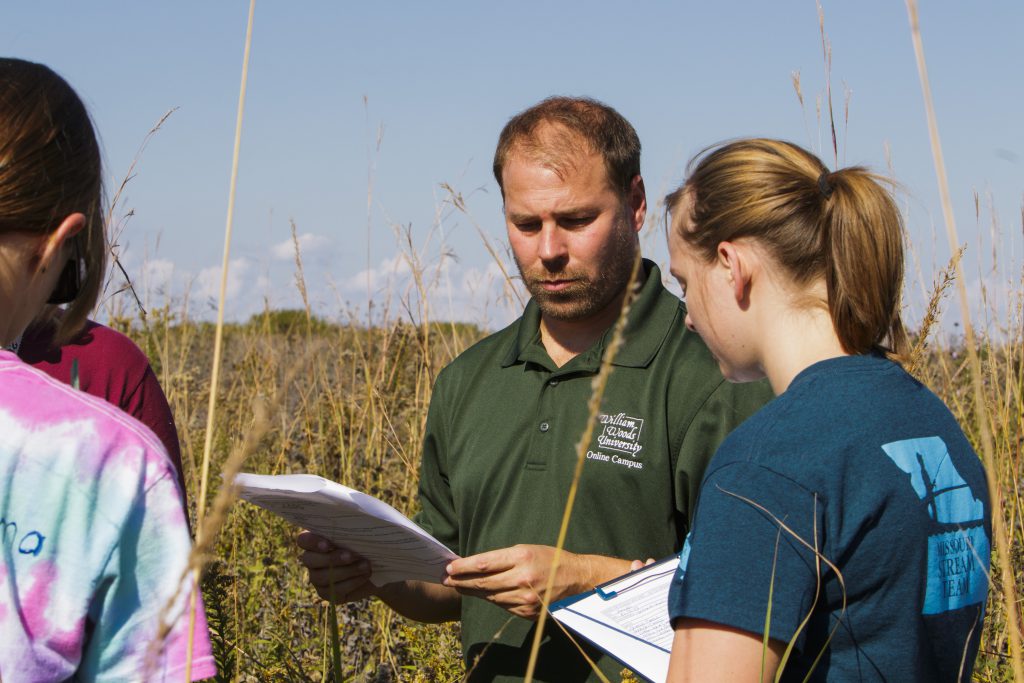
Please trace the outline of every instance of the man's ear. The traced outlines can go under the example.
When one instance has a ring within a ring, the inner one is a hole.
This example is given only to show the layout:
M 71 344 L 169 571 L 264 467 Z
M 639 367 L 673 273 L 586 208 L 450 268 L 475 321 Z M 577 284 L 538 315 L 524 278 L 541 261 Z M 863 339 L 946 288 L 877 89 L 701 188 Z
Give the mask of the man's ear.
M 632 179 L 628 196 L 630 214 L 633 219 L 635 232 L 640 232 L 644 224 L 647 210 L 645 186 L 642 176 L 638 174 Z
M 44 269 L 53 266 L 62 266 L 64 262 L 60 261 L 62 248 L 67 240 L 81 231 L 86 226 L 86 217 L 80 211 L 69 215 L 61 222 L 55 230 L 44 237 L 36 254 L 37 258 L 37 268 Z
M 717 264 L 728 271 L 728 278 L 733 290 L 737 303 L 743 305 L 747 295 L 752 273 L 751 253 L 740 245 L 732 242 L 724 241 L 717 246 Z

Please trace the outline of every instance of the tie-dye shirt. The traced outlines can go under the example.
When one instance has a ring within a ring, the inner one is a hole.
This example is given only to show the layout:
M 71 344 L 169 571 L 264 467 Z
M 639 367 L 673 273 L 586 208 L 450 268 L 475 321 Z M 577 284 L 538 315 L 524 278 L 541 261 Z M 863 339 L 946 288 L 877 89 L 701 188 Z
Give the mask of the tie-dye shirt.
M 191 579 L 181 580 L 191 546 L 174 470 L 159 440 L 143 425 L 106 402 L 63 385 L 22 363 L 14 354 L 0 350 L 0 680 L 15 682 L 57 681 L 72 678 L 85 681 L 182 681 L 186 664 Z M 192 680 L 216 675 L 202 603 L 198 600 L 193 644 Z

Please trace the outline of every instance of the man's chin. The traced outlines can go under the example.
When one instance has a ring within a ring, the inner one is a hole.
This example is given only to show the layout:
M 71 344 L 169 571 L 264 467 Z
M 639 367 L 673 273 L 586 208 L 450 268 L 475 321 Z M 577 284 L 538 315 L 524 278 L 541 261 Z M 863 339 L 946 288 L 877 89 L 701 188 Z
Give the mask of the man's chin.
M 588 314 L 586 303 L 570 297 L 554 297 L 546 294 L 539 296 L 535 294 L 534 298 L 543 315 L 556 320 L 569 321 L 584 317 Z

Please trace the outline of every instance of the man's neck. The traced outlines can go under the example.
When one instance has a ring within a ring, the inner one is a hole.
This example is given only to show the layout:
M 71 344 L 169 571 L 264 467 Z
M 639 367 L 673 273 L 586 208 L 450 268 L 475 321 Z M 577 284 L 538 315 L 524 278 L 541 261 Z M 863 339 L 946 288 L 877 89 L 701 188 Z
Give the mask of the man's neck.
M 540 323 L 541 342 L 550 357 L 557 367 L 561 367 L 577 356 L 592 347 L 617 320 L 622 308 L 622 303 L 627 291 L 625 288 L 602 309 L 585 319 L 563 320 L 555 319 L 542 313 Z M 646 274 L 641 266 L 637 286 L 642 286 L 646 278 Z

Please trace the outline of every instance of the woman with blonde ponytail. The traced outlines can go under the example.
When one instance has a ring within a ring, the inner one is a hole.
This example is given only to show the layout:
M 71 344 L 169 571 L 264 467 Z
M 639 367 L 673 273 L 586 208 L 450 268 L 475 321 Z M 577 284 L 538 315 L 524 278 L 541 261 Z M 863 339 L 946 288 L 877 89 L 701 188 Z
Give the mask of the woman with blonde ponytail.
M 898 365 L 908 346 L 900 312 L 904 251 L 901 217 L 881 178 L 858 167 L 829 171 L 817 157 L 795 145 L 777 140 L 745 139 L 715 147 L 698 156 L 684 185 L 667 197 L 671 270 L 683 288 L 687 306 L 686 325 L 704 338 L 727 378 L 740 382 L 767 377 L 778 397 L 726 438 L 705 474 L 694 520 L 670 594 L 669 611 L 675 631 L 669 681 L 876 681 L 969 681 L 987 597 L 991 514 L 982 465 L 946 406 Z

